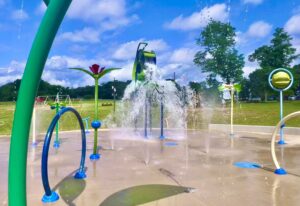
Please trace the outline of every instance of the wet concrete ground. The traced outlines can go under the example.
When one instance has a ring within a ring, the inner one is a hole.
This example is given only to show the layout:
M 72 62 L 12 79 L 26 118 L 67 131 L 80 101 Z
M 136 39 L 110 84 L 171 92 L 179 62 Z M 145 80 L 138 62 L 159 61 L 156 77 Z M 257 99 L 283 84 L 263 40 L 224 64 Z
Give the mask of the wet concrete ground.
M 175 140 L 167 140 L 163 142 L 156 140 L 139 141 L 123 138 L 114 140 L 113 148 L 109 137 L 121 135 L 118 131 L 101 131 L 99 139 L 102 147 L 100 160 L 95 162 L 86 159 L 87 173 L 87 178 L 83 180 L 73 180 L 72 175 L 79 165 L 81 146 L 79 133 L 61 133 L 62 145 L 57 151 L 51 148 L 49 159 L 49 174 L 50 186 L 56 190 L 60 196 L 59 201 L 50 205 L 104 206 L 129 206 L 133 205 L 154 206 L 199 206 L 240 205 L 247 206 L 258 205 L 287 206 L 300 205 L 300 144 L 292 143 L 282 147 L 278 147 L 277 156 L 283 166 L 290 174 L 283 176 L 274 175 L 270 152 L 270 136 L 255 134 L 239 134 L 232 138 L 222 133 L 209 133 L 205 131 L 187 131 L 188 138 L 175 142 L 179 145 L 173 144 Z M 28 189 L 27 191 L 28 205 L 36 206 L 43 205 L 41 199 L 44 193 L 41 178 L 41 153 L 43 142 L 40 142 L 35 149 L 29 146 L 27 178 Z M 7 205 L 7 171 L 9 144 L 9 138 L 0 138 L 0 205 Z M 242 161 L 256 162 L 263 166 L 263 169 L 250 169 L 236 168 L 233 164 Z M 91 152 L 93 135 L 88 136 L 88 156 Z M 172 137 L 172 130 L 166 135 Z M 173 143 L 166 146 L 165 142 Z

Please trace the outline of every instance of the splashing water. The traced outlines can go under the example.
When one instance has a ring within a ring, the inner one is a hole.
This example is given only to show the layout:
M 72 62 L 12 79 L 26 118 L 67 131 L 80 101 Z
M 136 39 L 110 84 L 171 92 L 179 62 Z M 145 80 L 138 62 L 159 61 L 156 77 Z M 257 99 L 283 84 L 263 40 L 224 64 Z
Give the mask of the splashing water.
M 172 81 L 167 81 L 162 78 L 158 68 L 155 64 L 146 64 L 145 77 L 145 82 L 135 81 L 131 82 L 127 87 L 124 93 L 124 96 L 114 115 L 108 116 L 104 121 L 104 123 L 107 127 L 120 128 L 123 134 L 118 133 L 118 138 L 122 137 L 129 138 L 144 139 L 141 137 L 145 137 L 149 139 L 154 139 L 159 137 L 160 119 L 160 109 L 161 103 L 163 103 L 164 111 L 164 126 L 166 135 L 166 138 L 177 139 L 185 138 L 185 131 L 187 127 L 187 107 L 192 105 L 192 91 L 187 87 L 181 87 Z
M 22 27 L 22 20 L 24 16 L 24 0 L 21 0 L 20 12 L 19 16 L 20 14 L 19 19 L 20 19 L 18 25 L 18 34 L 17 39 L 19 40 L 21 39 Z

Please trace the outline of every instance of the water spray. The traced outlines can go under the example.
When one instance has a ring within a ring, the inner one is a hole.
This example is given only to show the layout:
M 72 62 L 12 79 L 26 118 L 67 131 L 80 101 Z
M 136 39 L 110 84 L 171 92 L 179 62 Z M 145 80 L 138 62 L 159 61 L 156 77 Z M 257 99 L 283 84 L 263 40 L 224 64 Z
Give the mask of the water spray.
M 60 102 L 59 95 L 59 93 L 57 93 L 56 98 L 54 103 L 49 103 L 50 108 L 53 110 L 55 109 L 56 114 L 58 114 L 59 110 L 64 108 L 67 105 L 63 102 Z M 60 147 L 59 132 L 59 121 L 57 121 L 56 125 L 55 129 L 56 127 L 56 135 L 55 140 L 53 146 L 53 147 L 57 149 L 58 148 Z
M 146 73 L 147 67 L 146 65 L 147 63 L 156 65 L 156 55 L 154 51 L 146 51 L 145 48 L 147 47 L 148 43 L 142 42 L 138 45 L 137 49 L 136 56 L 133 68 L 132 77 L 132 78 L 135 82 L 139 81 L 145 83 L 146 79 Z M 150 94 L 149 95 L 147 91 L 146 93 L 145 102 L 145 110 L 144 115 L 145 113 L 144 126 L 144 137 L 148 139 L 148 127 L 151 135 L 152 125 L 152 104 Z M 152 72 L 150 75 L 150 81 L 152 78 Z

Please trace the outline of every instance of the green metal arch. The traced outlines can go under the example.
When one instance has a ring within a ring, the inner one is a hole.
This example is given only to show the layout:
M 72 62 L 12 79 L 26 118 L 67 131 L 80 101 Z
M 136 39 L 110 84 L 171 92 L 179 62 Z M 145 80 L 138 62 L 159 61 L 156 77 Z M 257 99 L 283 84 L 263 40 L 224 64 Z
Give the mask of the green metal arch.
M 31 120 L 33 109 L 34 101 L 38 88 L 43 70 L 50 50 L 57 32 L 72 1 L 73 0 L 43 0 L 48 7 L 40 25 L 39 29 L 35 37 L 27 62 L 20 86 L 14 117 L 10 148 L 9 167 L 8 202 L 9 206 L 27 206 L 26 195 L 26 177 L 27 155 L 27 151 L 30 127 Z

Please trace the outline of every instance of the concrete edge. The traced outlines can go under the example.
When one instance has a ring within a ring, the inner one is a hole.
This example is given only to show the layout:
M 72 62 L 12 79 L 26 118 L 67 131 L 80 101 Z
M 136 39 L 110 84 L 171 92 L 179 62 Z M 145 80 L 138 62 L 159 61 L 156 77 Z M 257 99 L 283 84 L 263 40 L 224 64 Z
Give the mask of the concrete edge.
M 236 132 L 260 133 L 269 134 L 271 135 L 274 132 L 275 128 L 275 126 L 268 126 L 250 125 L 234 125 L 232 129 Z M 209 124 L 209 131 L 214 131 L 229 132 L 230 130 L 230 125 L 228 124 Z M 288 135 L 300 135 L 300 128 L 296 127 L 285 127 L 284 129 L 284 133 Z

